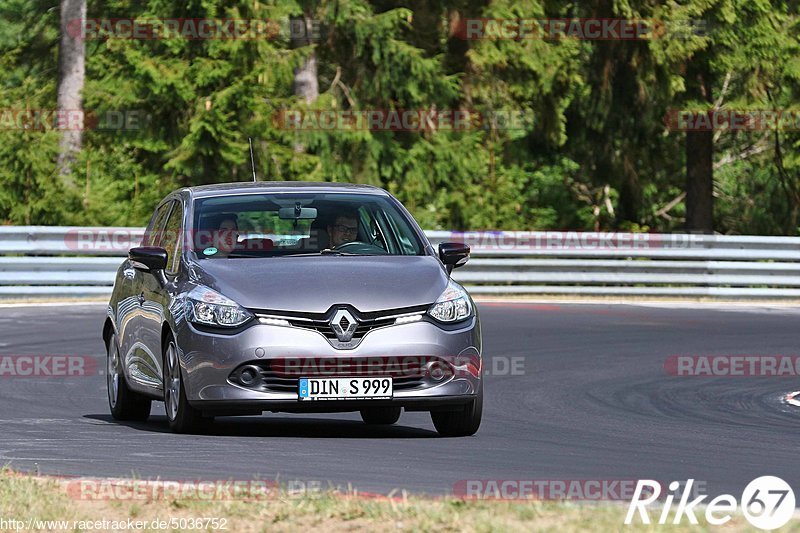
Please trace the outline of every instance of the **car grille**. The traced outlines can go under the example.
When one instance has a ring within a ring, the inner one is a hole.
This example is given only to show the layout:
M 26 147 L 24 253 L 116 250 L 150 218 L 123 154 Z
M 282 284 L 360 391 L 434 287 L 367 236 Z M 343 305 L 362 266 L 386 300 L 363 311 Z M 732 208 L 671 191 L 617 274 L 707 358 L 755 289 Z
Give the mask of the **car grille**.
M 436 357 L 358 357 L 356 358 L 304 358 L 285 360 L 259 361 L 240 367 L 231 374 L 230 381 L 240 386 L 265 392 L 279 392 L 297 394 L 298 388 L 298 378 L 303 377 L 393 377 L 393 390 L 398 391 L 415 389 L 442 383 L 450 378 L 436 380 L 430 377 L 429 370 L 432 366 L 440 366 L 452 377 L 452 367 L 443 359 Z M 248 385 L 243 385 L 239 379 L 241 369 L 258 367 L 259 379 Z
M 420 306 L 367 313 L 360 312 L 351 306 L 343 305 L 334 305 L 325 313 L 309 314 L 281 311 L 273 311 L 254 309 L 250 309 L 256 316 L 282 319 L 288 321 L 290 325 L 294 327 L 316 331 L 325 336 L 331 344 L 338 348 L 338 338 L 331 325 L 331 321 L 338 309 L 347 309 L 358 323 L 351 339 L 352 343 L 348 348 L 355 347 L 366 334 L 375 329 L 393 325 L 398 316 L 424 313 L 428 306 Z M 340 327 L 345 330 L 349 323 L 347 317 L 342 317 L 339 322 Z
M 329 320 L 321 319 L 323 320 L 316 319 L 305 320 L 286 318 L 292 326 L 317 331 L 324 335 L 328 340 L 337 340 L 337 336 L 331 327 Z M 353 335 L 352 339 L 357 340 L 361 339 L 370 331 L 377 328 L 391 325 L 395 323 L 395 318 L 371 319 L 369 320 L 359 320 L 358 325 Z M 339 323 L 340 327 L 346 329 L 349 323 L 346 317 L 342 317 Z

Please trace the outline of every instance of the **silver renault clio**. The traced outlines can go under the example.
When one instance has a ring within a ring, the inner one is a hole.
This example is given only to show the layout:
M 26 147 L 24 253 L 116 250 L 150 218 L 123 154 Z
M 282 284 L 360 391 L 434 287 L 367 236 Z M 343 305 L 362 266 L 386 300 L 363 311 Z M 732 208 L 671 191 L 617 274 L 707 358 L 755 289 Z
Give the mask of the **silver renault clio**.
M 470 248 L 462 243 L 442 243 L 435 250 L 406 209 L 384 189 L 361 185 L 298 182 L 227 184 L 186 188 L 171 193 L 156 208 L 140 246 L 132 249 L 118 271 L 103 330 L 107 352 L 109 405 L 116 420 L 147 420 L 153 400 L 164 402 L 170 427 L 177 432 L 194 432 L 220 416 L 260 414 L 264 412 L 359 412 L 366 424 L 394 424 L 403 410 L 430 411 L 434 427 L 442 436 L 468 436 L 478 431 L 482 416 L 483 374 L 481 335 L 476 307 L 465 289 L 450 278 L 451 270 L 467 263 Z

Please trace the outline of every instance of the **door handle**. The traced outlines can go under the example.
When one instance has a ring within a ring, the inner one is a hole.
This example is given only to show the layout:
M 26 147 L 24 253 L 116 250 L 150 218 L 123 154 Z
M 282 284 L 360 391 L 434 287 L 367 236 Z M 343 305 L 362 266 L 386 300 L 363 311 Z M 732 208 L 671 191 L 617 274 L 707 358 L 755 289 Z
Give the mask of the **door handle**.
M 143 305 L 145 300 L 144 293 L 145 292 L 141 292 L 137 297 L 140 307 L 141 306 Z

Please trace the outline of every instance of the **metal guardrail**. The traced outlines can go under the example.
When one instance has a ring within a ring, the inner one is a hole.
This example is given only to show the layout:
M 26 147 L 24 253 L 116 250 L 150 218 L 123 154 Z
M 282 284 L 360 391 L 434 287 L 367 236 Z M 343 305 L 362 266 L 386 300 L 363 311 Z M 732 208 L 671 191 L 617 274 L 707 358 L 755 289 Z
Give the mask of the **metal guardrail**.
M 427 235 L 434 244 L 449 241 L 467 242 L 472 248 L 472 258 L 466 267 L 454 271 L 454 278 L 468 287 L 473 294 L 521 294 L 704 297 L 779 299 L 800 298 L 800 237 L 787 237 L 569 232 L 469 232 L 427 231 Z M 0 228 L 0 298 L 102 296 L 110 294 L 116 270 L 129 247 L 137 244 L 143 234 L 142 228 L 32 227 L 5 226 Z

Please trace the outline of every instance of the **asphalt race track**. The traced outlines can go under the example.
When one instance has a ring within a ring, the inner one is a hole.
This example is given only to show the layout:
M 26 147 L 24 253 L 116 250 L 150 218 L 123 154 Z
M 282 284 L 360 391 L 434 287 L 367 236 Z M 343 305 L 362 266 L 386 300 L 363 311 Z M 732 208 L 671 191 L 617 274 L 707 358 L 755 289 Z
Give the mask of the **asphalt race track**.
M 477 435 L 469 438 L 438 438 L 427 413 L 404 413 L 396 426 L 385 428 L 366 427 L 357 414 L 335 415 L 266 414 L 262 417 L 220 418 L 207 434 L 190 436 L 170 434 L 161 403 L 154 403 L 152 420 L 144 424 L 116 424 L 110 417 L 106 400 L 104 349 L 100 336 L 104 305 L 0 307 L 0 355 L 89 354 L 98 358 L 98 372 L 88 377 L 0 377 L 0 465 L 48 474 L 139 477 L 181 480 L 270 479 L 318 481 L 384 494 L 395 488 L 438 494 L 450 492 L 457 481 L 468 479 L 604 480 L 649 478 L 668 481 L 692 478 L 706 482 L 709 493 L 739 493 L 752 478 L 777 474 L 793 486 L 800 485 L 800 467 L 795 448 L 800 438 L 800 407 L 792 407 L 782 400 L 789 392 L 800 389 L 800 380 L 793 377 L 676 377 L 665 372 L 664 363 L 670 355 L 800 355 L 800 308 L 714 306 L 685 308 L 656 305 L 485 303 L 480 305 L 488 370 L 506 370 L 506 362 L 516 361 L 516 375 L 488 375 L 483 424 Z

